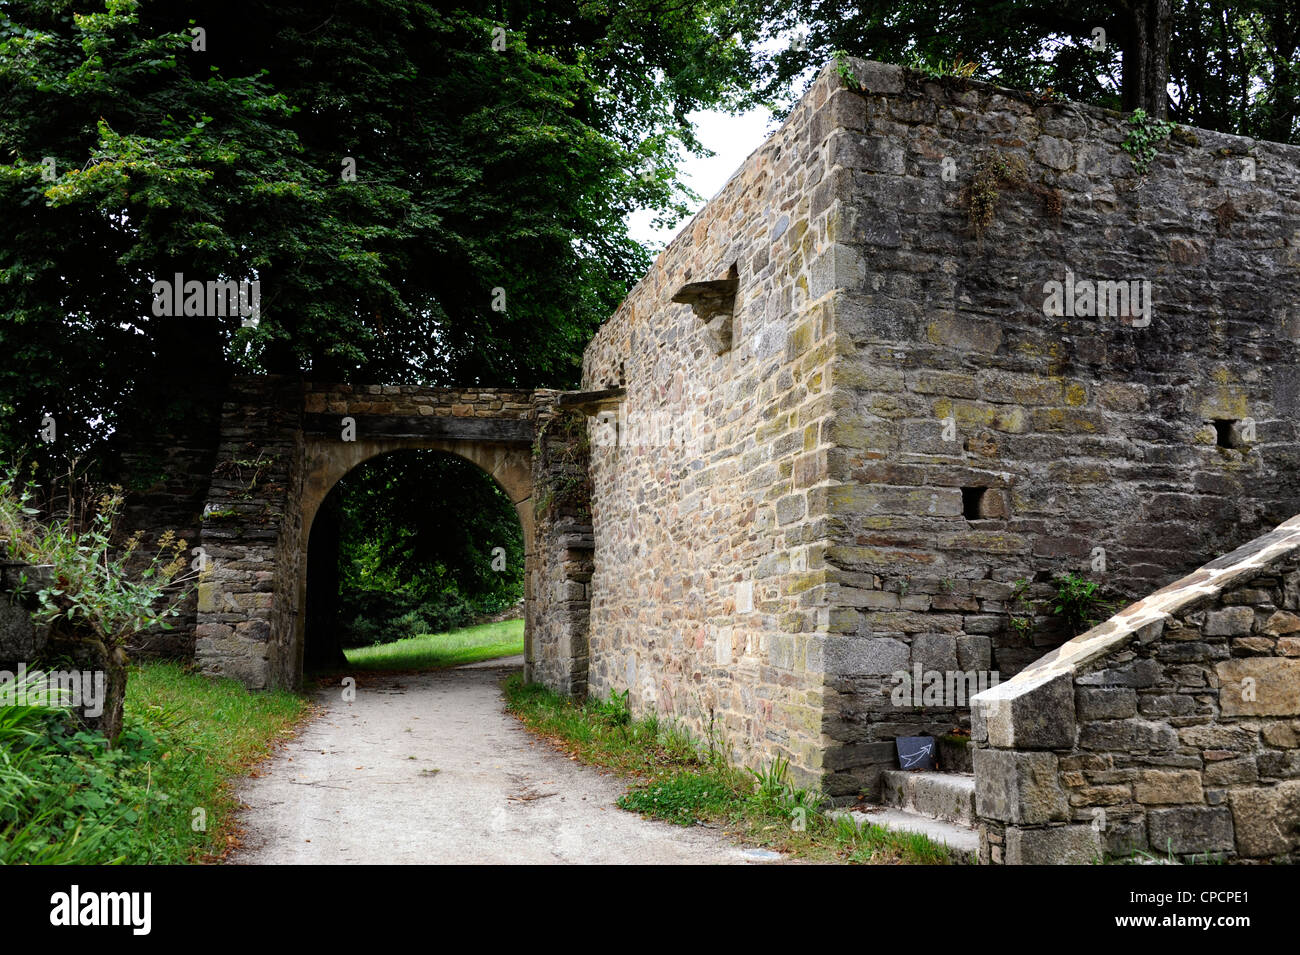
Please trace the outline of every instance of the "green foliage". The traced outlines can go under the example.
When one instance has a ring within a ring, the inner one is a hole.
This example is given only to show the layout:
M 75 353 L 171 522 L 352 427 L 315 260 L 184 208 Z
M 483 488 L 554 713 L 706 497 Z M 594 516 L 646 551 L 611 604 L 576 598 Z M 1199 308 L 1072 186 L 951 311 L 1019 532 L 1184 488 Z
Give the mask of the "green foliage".
M 684 826 L 694 825 L 698 819 L 727 810 L 735 797 L 728 786 L 713 773 L 684 771 L 619 797 L 618 804 L 621 808 Z
M 1145 175 L 1158 152 L 1159 144 L 1169 137 L 1173 124 L 1150 118 L 1143 109 L 1136 109 L 1129 119 L 1131 129 L 1121 147 L 1132 156 L 1135 170 L 1141 175 Z
M 71 512 L 61 519 L 40 520 L 40 510 L 31 506 L 35 497 L 35 485 L 23 484 L 17 467 L 0 474 L 0 546 L 13 558 L 38 567 L 44 577 L 34 590 L 40 606 L 33 615 L 46 624 L 63 619 L 74 625 L 88 626 L 108 649 L 123 647 L 131 636 L 156 625 L 163 625 L 187 592 L 180 586 L 191 578 L 178 576 L 187 565 L 186 542 L 165 531 L 152 555 L 141 554 L 142 534 L 138 533 L 119 548 L 114 532 L 124 501 L 119 487 L 100 496 L 90 517 L 80 520 Z
M 1029 597 L 1030 581 L 1025 578 L 1019 578 L 1014 582 L 1008 605 L 1008 618 L 1011 626 L 1020 637 L 1027 637 L 1033 628 L 1035 616 L 1035 608 L 1033 602 Z
M 235 805 L 226 781 L 268 750 L 272 741 L 306 710 L 307 702 L 283 692 L 253 693 L 230 680 L 211 680 L 171 664 L 151 664 L 131 672 L 125 727 L 112 750 L 101 734 L 82 731 L 61 706 L 0 706 L 0 864 L 176 864 L 223 851 Z M 194 827 L 194 808 L 206 810 L 206 827 Z
M 1110 604 L 1103 600 L 1099 584 L 1068 572 L 1057 579 L 1057 590 L 1052 601 L 1052 613 L 1060 617 L 1063 623 L 1073 636 L 1085 631 L 1099 622 L 1110 609 Z
M 849 54 L 843 50 L 835 50 L 833 56 L 838 75 L 845 87 L 851 90 L 860 90 L 859 84 L 849 62 Z
M 980 63 L 981 72 L 999 85 L 1119 110 L 1146 104 L 1125 101 L 1135 93 L 1139 17 L 1155 5 L 1125 5 L 1106 0 L 1081 0 L 1064 5 L 1056 0 L 991 0 L 950 4 L 913 0 L 865 0 L 851 4 L 829 4 L 824 0 L 774 0 L 753 12 L 770 44 L 797 30 L 805 39 L 799 46 L 782 44 L 764 60 L 763 80 L 753 92 L 753 100 L 791 103 L 800 91 L 797 80 L 834 57 L 853 56 L 912 66 L 939 74 L 967 69 L 963 64 Z M 1281 142 L 1300 143 L 1300 7 L 1291 0 L 1240 0 L 1228 6 L 1208 0 L 1189 0 L 1170 5 L 1169 114 L 1178 123 Z M 1105 30 L 1105 46 L 1096 49 L 1093 30 Z
M 476 615 L 496 613 L 523 599 L 523 540 L 517 512 L 504 491 L 479 466 L 441 452 L 408 451 L 371 459 L 352 471 L 337 487 L 341 512 L 339 564 L 339 613 L 343 646 L 364 646 L 425 633 L 441 633 L 467 625 Z
M 948 59 L 930 54 L 912 53 L 903 64 L 909 68 L 936 79 L 951 77 L 961 79 L 973 78 L 980 70 L 980 63 L 967 60 L 959 55 Z
M 207 50 L 194 52 L 186 23 L 197 12 L 174 0 L 102 3 L 98 13 L 73 15 L 67 0 L 0 0 L 0 310 L 0 454 L 31 446 L 44 413 L 59 421 L 59 450 L 99 448 L 112 430 L 185 421 L 194 397 L 172 383 L 178 366 L 194 381 L 217 382 L 233 368 L 372 383 L 575 385 L 581 348 L 650 264 L 650 255 L 627 235 L 627 214 L 642 207 L 679 222 L 694 197 L 675 174 L 682 155 L 702 152 L 688 117 L 696 110 L 737 102 L 753 80 L 758 19 L 722 0 L 706 0 L 666 12 L 656 4 L 599 4 L 570 0 L 524 5 L 363 0 L 326 9 L 313 2 L 202 5 Z M 238 318 L 159 317 L 152 314 L 152 282 L 179 272 L 199 280 L 260 280 L 261 324 L 243 329 Z M 493 30 L 505 22 L 505 50 L 493 49 Z M 343 157 L 356 160 L 356 178 L 343 178 Z M 496 289 L 505 290 L 505 311 L 493 310 Z M 54 180 L 44 179 L 46 156 L 55 161 Z
M 614 727 L 624 727 L 630 725 L 632 721 L 629 699 L 631 691 L 626 689 L 620 693 L 611 689 L 608 699 L 590 704 L 589 709 L 597 717 Z

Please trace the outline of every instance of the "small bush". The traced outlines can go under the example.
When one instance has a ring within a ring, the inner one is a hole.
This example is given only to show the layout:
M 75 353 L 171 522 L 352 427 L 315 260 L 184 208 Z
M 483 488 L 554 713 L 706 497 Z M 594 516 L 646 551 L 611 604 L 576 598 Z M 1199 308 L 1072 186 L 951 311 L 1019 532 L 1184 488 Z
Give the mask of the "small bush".
M 1112 604 L 1102 599 L 1100 584 L 1068 572 L 1057 579 L 1057 592 L 1053 598 L 1053 614 L 1058 616 L 1073 636 L 1083 632 L 1098 624 L 1109 612 Z

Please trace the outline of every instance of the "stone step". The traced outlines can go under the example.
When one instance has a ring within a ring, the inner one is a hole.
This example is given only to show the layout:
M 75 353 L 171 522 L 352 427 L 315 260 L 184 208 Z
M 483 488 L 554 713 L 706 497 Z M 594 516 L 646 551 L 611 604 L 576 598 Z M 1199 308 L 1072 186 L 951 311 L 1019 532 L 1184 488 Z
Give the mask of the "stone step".
M 869 812 L 854 810 L 840 810 L 829 812 L 830 817 L 850 817 L 858 827 L 874 825 L 897 832 L 919 833 L 936 843 L 946 846 L 965 861 L 973 864 L 978 857 L 979 845 L 978 832 L 972 827 L 937 819 L 911 811 L 893 808 L 880 808 Z
M 967 827 L 974 827 L 976 821 L 975 808 L 975 782 L 973 774 L 923 771 L 887 770 L 882 775 L 882 802 L 885 806 L 904 810 Z

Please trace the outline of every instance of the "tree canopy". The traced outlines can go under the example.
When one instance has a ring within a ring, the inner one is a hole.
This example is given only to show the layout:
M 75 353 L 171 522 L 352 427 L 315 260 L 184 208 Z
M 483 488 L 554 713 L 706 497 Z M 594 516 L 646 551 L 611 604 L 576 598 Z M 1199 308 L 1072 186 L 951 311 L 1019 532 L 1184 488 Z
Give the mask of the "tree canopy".
M 904 0 L 779 0 L 769 10 L 765 36 L 790 40 L 769 57 L 760 96 L 782 96 L 796 76 L 830 58 L 836 51 L 896 63 L 938 67 L 960 61 L 977 65 L 980 75 L 1012 88 L 1054 93 L 1065 98 L 1125 110 L 1143 107 L 1147 113 L 1185 124 L 1283 142 L 1300 143 L 1300 6 L 1292 0 L 1091 0 L 1063 4 L 1054 0 L 954 0 L 944 3 Z
M 675 175 L 681 153 L 697 147 L 688 113 L 738 100 L 753 73 L 747 45 L 733 34 L 755 35 L 757 24 L 734 21 L 726 2 L 437 4 L 404 0 L 355 0 L 349 4 L 107 1 L 101 13 L 77 13 L 71 0 L 0 0 L 0 86 L 13 91 L 0 102 L 0 295 L 1 406 L 17 427 L 5 430 L 7 444 L 31 442 L 45 413 L 62 423 L 66 447 L 88 447 L 132 406 L 152 414 L 183 399 L 184 390 L 139 388 L 162 373 L 218 367 L 370 382 L 565 386 L 575 383 L 582 345 L 648 265 L 648 252 L 627 235 L 626 215 L 645 205 L 679 218 L 689 197 Z M 178 274 L 201 281 L 258 280 L 262 303 L 256 329 L 235 318 L 156 316 L 151 283 Z

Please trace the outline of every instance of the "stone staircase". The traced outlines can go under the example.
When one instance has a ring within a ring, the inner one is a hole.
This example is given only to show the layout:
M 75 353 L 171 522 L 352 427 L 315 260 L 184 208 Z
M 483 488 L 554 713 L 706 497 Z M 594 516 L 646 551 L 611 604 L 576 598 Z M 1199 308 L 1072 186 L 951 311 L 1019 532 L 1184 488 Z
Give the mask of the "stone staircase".
M 866 811 L 856 809 L 838 814 L 850 816 L 858 825 L 878 825 L 891 830 L 922 833 L 935 842 L 944 844 L 973 863 L 978 853 L 979 843 L 975 811 L 975 780 L 973 774 L 952 772 L 888 770 L 882 776 L 882 804 Z

